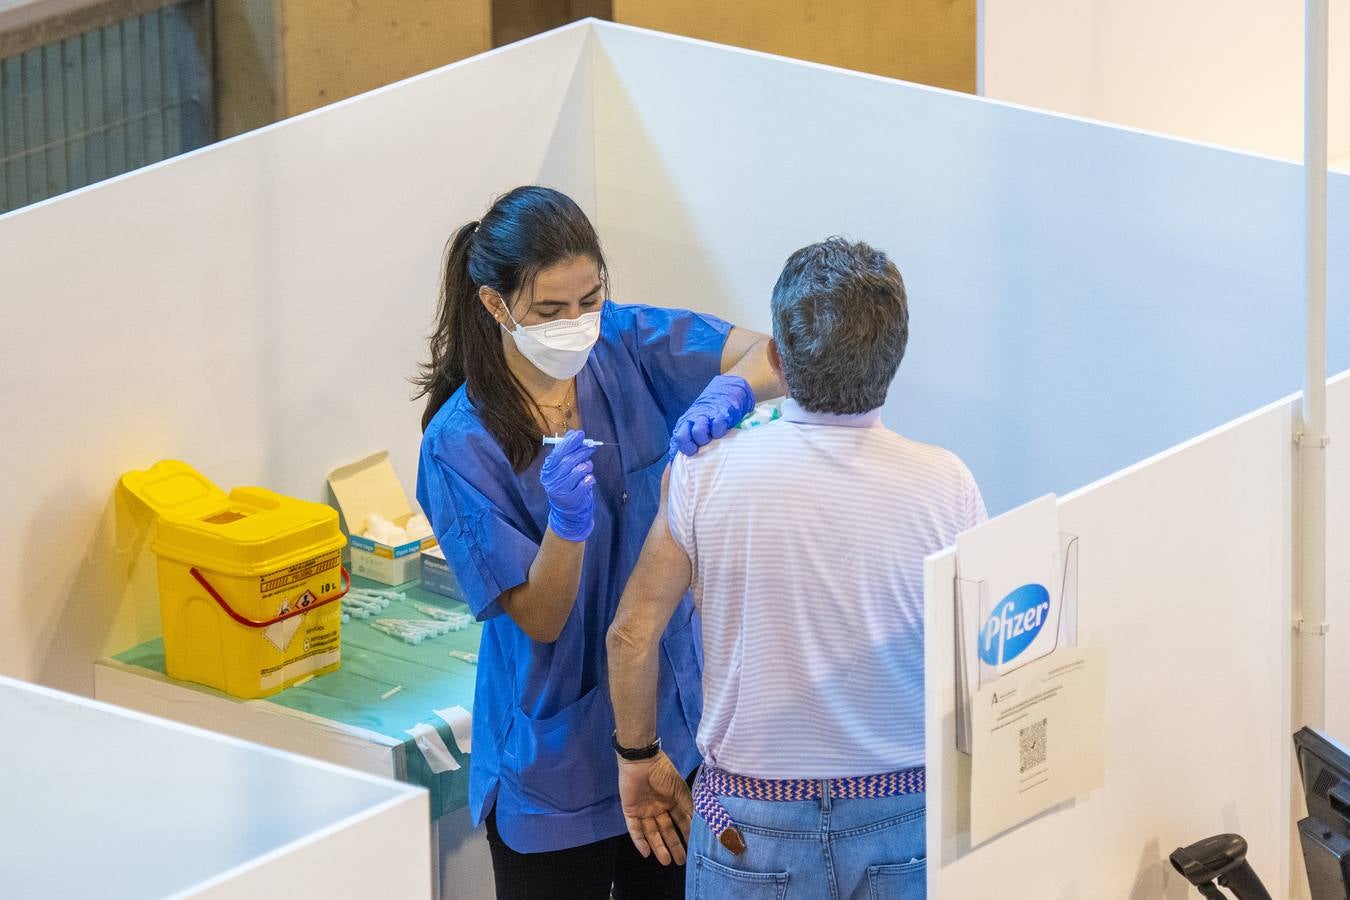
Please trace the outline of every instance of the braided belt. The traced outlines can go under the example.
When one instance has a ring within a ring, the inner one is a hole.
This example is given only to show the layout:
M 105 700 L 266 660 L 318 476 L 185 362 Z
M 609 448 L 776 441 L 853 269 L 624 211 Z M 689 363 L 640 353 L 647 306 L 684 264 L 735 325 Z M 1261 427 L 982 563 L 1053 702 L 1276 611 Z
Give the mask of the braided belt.
M 807 801 L 822 798 L 823 782 L 818 779 L 761 779 L 731 774 L 706 765 L 701 769 L 693 790 L 693 807 L 725 848 L 737 856 L 745 850 L 745 840 L 718 799 L 723 796 L 766 801 Z M 909 769 L 875 775 L 828 779 L 831 799 L 876 799 L 924 792 L 926 788 L 926 769 L 922 766 Z

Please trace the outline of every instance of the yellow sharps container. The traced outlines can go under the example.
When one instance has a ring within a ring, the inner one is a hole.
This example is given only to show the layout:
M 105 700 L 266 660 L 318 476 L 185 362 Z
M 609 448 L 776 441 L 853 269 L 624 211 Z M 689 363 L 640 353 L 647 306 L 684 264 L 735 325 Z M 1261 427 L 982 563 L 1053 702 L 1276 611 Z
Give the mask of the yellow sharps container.
M 327 505 L 297 500 L 257 487 L 237 488 L 227 494 L 185 463 L 169 460 L 123 475 L 121 484 L 159 515 L 152 550 L 156 553 L 167 675 L 172 678 L 203 684 L 244 699 L 272 695 L 305 676 L 328 673 L 340 667 L 340 600 L 350 585 L 340 557 L 346 541 L 339 528 L 337 511 Z

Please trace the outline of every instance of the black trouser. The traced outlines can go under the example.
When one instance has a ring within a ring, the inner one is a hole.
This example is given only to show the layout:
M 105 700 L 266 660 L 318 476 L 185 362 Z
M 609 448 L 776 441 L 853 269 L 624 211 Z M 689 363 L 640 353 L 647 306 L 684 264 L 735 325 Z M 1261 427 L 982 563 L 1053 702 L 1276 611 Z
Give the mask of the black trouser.
M 485 822 L 491 854 L 498 900 L 535 900 L 561 898 L 575 900 L 634 900 L 682 900 L 685 896 L 685 866 L 662 866 L 654 856 L 643 859 L 627 834 L 564 850 L 522 854 L 507 846 L 498 833 L 494 809 Z

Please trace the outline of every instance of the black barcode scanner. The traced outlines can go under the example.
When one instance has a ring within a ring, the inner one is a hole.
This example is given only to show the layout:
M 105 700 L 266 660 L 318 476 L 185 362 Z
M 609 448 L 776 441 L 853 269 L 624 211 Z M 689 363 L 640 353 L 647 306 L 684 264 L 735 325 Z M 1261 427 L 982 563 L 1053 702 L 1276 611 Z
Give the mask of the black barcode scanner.
M 1205 896 L 1211 900 L 1227 900 L 1226 896 L 1214 883 L 1229 889 L 1237 900 L 1273 900 L 1245 858 L 1248 846 L 1244 838 L 1236 834 L 1220 834 L 1175 850 L 1169 858 L 1173 867 Z

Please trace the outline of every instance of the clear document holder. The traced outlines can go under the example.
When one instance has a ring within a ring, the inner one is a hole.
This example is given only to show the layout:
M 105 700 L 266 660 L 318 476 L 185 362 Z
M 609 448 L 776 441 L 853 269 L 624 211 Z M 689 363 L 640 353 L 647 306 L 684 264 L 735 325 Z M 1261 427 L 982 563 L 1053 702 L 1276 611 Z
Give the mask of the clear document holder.
M 955 729 L 957 750 L 971 754 L 973 722 L 971 706 L 976 692 L 999 677 L 1035 660 L 1029 659 L 1014 666 L 997 667 L 984 663 L 979 657 L 977 649 L 981 624 L 993 604 L 986 581 L 963 579 L 959 575 L 955 577 L 956 713 Z M 1060 533 L 1057 560 L 1061 580 L 1058 622 L 1047 622 L 1045 627 L 1054 627 L 1056 638 L 1052 651 L 1077 646 L 1078 590 L 1078 535 Z

